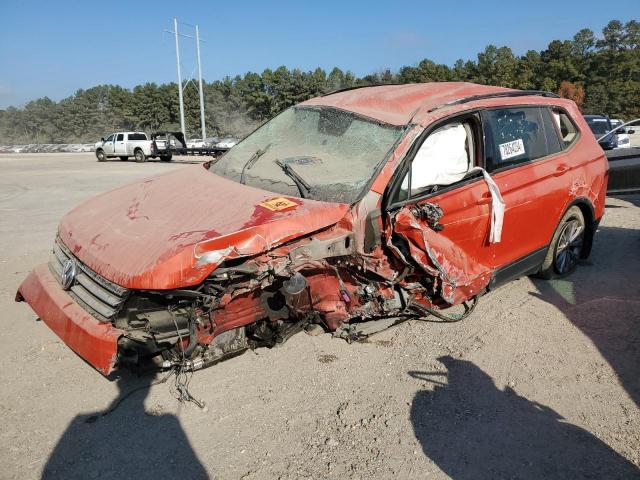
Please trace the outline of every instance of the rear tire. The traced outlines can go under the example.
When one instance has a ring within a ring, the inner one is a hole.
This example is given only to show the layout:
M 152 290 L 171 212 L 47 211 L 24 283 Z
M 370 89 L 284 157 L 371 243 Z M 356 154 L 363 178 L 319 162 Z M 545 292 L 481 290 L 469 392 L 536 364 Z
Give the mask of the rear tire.
M 136 162 L 141 163 L 146 161 L 146 156 L 142 150 L 140 149 L 136 149 L 138 150 L 135 150 L 134 154 Z
M 105 153 L 102 149 L 98 149 L 95 153 L 97 160 L 97 161 L 102 162 L 106 161 L 107 158 Z
M 126 156 L 121 156 L 119 157 L 121 161 L 127 161 L 128 159 L 128 157 Z
M 160 158 L 160 161 L 167 162 L 171 161 L 172 157 L 172 155 L 162 155 L 158 158 Z
M 562 218 L 557 227 L 546 255 L 545 259 L 537 276 L 544 279 L 561 278 L 566 276 L 574 271 L 582 254 L 585 242 L 586 228 L 584 216 L 580 208 L 576 206 L 570 207 Z

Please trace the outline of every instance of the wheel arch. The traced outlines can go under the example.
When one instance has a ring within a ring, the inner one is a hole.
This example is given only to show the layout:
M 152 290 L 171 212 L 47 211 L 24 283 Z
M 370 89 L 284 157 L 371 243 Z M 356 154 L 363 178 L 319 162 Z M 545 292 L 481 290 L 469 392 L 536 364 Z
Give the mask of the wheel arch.
M 585 197 L 577 197 L 568 204 L 564 210 L 560 218 L 563 218 L 566 213 L 571 207 L 576 206 L 581 209 L 585 222 L 585 239 L 580 257 L 584 259 L 588 257 L 591 251 L 593 243 L 593 240 L 598 223 L 595 218 L 595 209 L 589 198 Z

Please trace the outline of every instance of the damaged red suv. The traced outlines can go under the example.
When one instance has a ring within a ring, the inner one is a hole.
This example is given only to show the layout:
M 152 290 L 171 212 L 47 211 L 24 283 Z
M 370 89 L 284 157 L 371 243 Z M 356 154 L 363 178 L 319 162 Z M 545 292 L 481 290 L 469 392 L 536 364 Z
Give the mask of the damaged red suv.
M 72 349 L 106 376 L 117 366 L 161 356 L 165 365 L 196 370 L 253 347 L 277 345 L 303 329 L 324 329 L 350 341 L 407 319 L 432 315 L 445 319 L 467 316 L 483 293 L 512 278 L 535 273 L 547 278 L 572 272 L 579 259 L 589 255 L 595 230 L 603 214 L 607 179 L 607 160 L 574 103 L 544 92 L 515 90 L 464 83 L 431 83 L 366 87 L 333 93 L 295 105 L 265 124 L 214 163 L 190 166 L 97 196 L 73 210 L 61 220 L 50 263 L 37 267 L 20 285 L 16 300 L 28 302 L 39 317 Z

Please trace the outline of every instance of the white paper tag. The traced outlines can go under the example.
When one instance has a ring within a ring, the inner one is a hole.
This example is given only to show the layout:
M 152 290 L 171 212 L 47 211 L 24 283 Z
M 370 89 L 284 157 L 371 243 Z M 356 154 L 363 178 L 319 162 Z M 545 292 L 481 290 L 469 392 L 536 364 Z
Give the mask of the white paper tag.
M 521 155 L 525 153 L 524 143 L 521 138 L 516 140 L 511 142 L 504 143 L 499 145 L 501 159 L 504 160 Z

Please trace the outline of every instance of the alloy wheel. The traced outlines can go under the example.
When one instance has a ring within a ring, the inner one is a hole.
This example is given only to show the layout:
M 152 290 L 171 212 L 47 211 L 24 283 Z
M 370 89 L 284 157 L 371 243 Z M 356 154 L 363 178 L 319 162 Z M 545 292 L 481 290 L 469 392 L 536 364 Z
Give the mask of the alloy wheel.
M 555 257 L 555 266 L 558 273 L 563 274 L 570 272 L 578 263 L 584 240 L 584 226 L 578 219 L 570 219 L 564 224 L 558 240 Z

